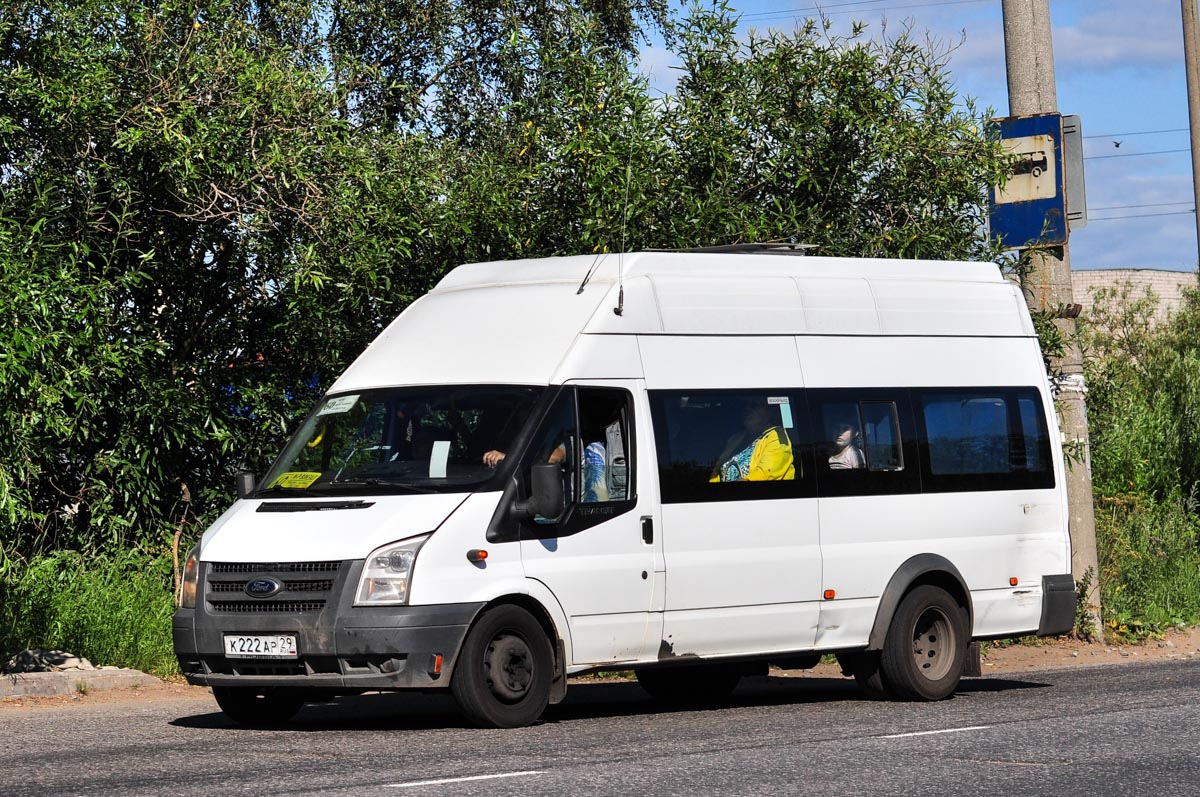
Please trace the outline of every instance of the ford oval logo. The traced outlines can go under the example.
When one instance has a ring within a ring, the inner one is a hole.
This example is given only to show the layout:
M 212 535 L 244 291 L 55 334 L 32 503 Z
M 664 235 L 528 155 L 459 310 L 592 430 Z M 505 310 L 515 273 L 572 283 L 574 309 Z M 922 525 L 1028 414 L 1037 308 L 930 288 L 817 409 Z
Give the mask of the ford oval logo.
M 265 598 L 273 596 L 283 589 L 283 584 L 272 578 L 260 578 L 249 581 L 244 588 L 245 593 L 252 597 L 259 598 Z

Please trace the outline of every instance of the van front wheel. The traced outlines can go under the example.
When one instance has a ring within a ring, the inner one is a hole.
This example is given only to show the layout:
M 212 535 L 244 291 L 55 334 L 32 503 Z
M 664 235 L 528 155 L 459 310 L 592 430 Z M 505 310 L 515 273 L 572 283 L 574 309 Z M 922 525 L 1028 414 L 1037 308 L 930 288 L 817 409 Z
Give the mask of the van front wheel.
M 530 725 L 541 716 L 548 704 L 553 672 L 553 659 L 549 640 L 538 621 L 525 610 L 513 605 L 502 605 L 485 613 L 469 632 L 457 661 L 451 683 L 451 691 L 461 711 L 470 723 L 480 727 L 509 728 Z
M 921 585 L 909 592 L 900 603 L 889 627 L 881 655 L 883 682 L 890 695 L 895 699 L 915 701 L 931 701 L 944 699 L 954 693 L 962 674 L 969 635 L 965 611 L 945 590 L 929 585 Z

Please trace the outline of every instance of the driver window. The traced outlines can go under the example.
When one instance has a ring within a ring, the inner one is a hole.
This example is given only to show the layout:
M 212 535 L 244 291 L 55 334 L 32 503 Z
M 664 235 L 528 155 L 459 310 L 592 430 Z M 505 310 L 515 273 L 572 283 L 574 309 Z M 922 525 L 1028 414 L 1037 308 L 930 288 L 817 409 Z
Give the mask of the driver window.
M 529 466 L 542 462 L 562 463 L 564 496 L 568 504 L 577 501 L 586 504 L 626 501 L 631 498 L 629 458 L 631 452 L 629 394 L 624 390 L 597 388 L 580 388 L 560 396 L 535 440 L 528 461 Z
M 579 389 L 579 400 L 581 443 L 581 502 L 592 503 L 627 500 L 629 496 L 629 473 L 628 394 L 623 391 L 607 389 Z

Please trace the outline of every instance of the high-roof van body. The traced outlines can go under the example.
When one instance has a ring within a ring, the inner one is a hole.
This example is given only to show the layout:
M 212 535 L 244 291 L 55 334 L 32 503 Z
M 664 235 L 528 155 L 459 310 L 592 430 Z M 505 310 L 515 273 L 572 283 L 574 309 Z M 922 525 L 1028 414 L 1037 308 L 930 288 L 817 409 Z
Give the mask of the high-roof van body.
M 188 564 L 182 604 L 174 619 L 175 649 L 189 682 L 212 686 L 224 710 L 245 723 L 286 720 L 308 699 L 372 690 L 449 688 L 470 720 L 495 727 L 528 724 L 565 693 L 567 676 L 595 669 L 633 669 L 650 693 L 670 701 L 721 694 L 769 663 L 808 667 L 829 652 L 870 692 L 906 699 L 938 699 L 951 694 L 970 659 L 971 640 L 1066 632 L 1073 624 L 1075 603 L 1061 442 L 1041 353 L 1021 292 L 993 264 L 702 253 L 641 253 L 470 264 L 458 268 L 396 318 L 330 388 L 265 477 L 208 529 Z

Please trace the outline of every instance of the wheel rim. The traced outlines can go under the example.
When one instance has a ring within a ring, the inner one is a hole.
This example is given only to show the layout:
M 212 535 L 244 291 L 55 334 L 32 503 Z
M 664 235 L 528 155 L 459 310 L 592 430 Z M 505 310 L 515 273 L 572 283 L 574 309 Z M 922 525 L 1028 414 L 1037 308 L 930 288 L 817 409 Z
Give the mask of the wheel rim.
M 490 692 L 499 699 L 508 703 L 517 702 L 527 695 L 533 680 L 533 653 L 528 644 L 522 637 L 506 633 L 500 633 L 495 636 L 489 644 L 485 652 L 483 663 L 485 681 Z
M 937 680 L 947 675 L 953 665 L 956 642 L 953 626 L 948 616 L 939 608 L 929 607 L 921 614 L 915 625 L 913 633 L 913 655 L 917 671 L 928 680 Z

